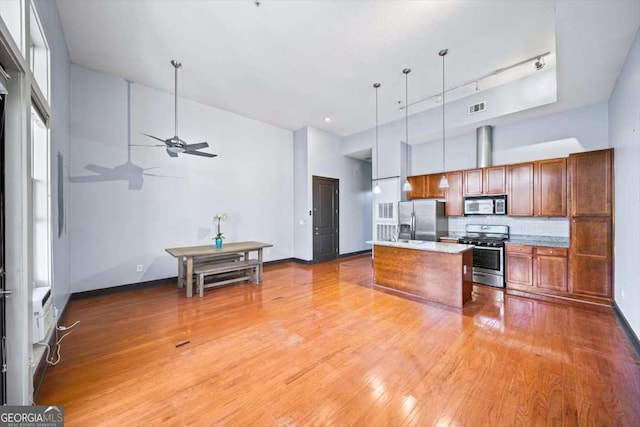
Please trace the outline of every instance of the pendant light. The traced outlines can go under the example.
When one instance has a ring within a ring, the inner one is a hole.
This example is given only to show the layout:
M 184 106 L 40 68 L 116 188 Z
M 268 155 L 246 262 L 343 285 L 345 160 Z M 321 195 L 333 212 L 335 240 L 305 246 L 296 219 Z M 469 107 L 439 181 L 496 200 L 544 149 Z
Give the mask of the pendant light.
M 379 176 L 379 162 L 378 139 L 378 88 L 382 85 L 379 83 L 374 83 L 373 86 L 376 92 L 376 123 L 375 136 L 376 158 L 376 178 L 375 185 L 373 189 L 373 194 L 381 194 L 381 187 L 380 187 L 377 179 Z
M 408 179 L 409 173 L 409 150 L 408 127 L 408 75 L 412 70 L 408 68 L 406 68 L 401 71 L 405 74 L 405 96 L 406 100 L 405 105 L 405 128 L 406 136 L 405 134 L 406 151 L 405 149 L 406 157 L 406 173 L 407 177 L 405 182 L 403 185 L 403 192 L 408 192 L 412 191 L 412 186 Z
M 442 132 L 443 136 L 442 140 L 442 144 L 443 160 L 442 158 L 443 175 L 441 179 L 438 187 L 444 189 L 449 188 L 449 183 L 445 173 L 445 57 L 448 53 L 448 49 L 443 49 L 438 53 L 442 58 Z

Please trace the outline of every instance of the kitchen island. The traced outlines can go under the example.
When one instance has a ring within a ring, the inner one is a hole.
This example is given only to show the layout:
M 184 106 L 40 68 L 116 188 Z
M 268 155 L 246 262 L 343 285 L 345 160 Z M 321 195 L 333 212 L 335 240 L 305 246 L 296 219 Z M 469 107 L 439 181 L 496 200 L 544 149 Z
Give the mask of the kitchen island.
M 473 246 L 451 243 L 426 242 L 418 241 L 370 241 L 366 243 L 374 244 L 373 253 L 374 284 L 379 287 L 389 289 L 451 306 L 460 308 L 471 299 L 473 284 L 472 266 L 473 262 Z

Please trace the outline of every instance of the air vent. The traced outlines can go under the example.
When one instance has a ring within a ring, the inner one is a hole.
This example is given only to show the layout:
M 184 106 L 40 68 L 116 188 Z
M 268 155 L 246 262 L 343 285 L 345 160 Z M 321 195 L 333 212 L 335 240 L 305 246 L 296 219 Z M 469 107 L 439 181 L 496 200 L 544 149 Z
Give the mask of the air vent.
M 396 235 L 397 229 L 396 225 L 390 224 L 377 224 L 376 230 L 377 230 L 376 234 L 377 240 L 384 241 L 389 241 L 394 239 Z
M 485 100 L 475 104 L 473 104 L 468 106 L 468 114 L 474 114 L 485 110 L 486 104 Z
M 378 206 L 378 218 L 381 219 L 393 219 L 394 217 L 394 212 L 393 206 L 394 208 L 394 203 L 390 202 L 388 203 L 379 203 Z

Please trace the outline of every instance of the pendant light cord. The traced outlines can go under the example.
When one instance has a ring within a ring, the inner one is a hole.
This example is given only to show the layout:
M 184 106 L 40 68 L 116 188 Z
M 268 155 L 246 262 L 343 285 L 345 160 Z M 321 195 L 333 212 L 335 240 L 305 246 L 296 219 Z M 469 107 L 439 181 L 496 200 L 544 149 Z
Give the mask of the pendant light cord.
M 409 149 L 408 126 L 408 75 L 412 70 L 406 67 L 403 71 L 405 75 L 405 140 L 406 146 L 405 153 L 406 173 L 407 179 L 410 173 L 409 166 Z
M 442 57 L 443 62 L 442 63 L 442 85 L 443 89 L 442 96 L 442 101 L 443 111 L 442 117 L 443 139 L 443 174 L 445 171 L 445 115 L 445 57 L 447 51 Z
M 378 88 L 379 88 L 381 84 L 379 83 L 374 83 L 374 86 L 376 95 L 376 183 L 377 185 L 377 180 L 379 177 L 379 159 L 378 140 L 379 136 L 378 135 Z

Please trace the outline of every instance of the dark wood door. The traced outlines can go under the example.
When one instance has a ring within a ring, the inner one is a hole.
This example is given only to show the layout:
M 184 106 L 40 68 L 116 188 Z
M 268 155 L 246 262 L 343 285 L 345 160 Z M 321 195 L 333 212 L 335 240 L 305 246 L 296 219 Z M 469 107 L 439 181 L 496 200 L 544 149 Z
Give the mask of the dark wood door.
M 337 179 L 313 176 L 312 186 L 313 190 L 313 262 L 322 262 L 332 260 L 337 258 L 339 253 L 339 182 Z
M 510 165 L 508 169 L 508 215 L 513 216 L 533 216 L 534 212 L 534 163 L 529 162 L 515 165 Z
M 445 206 L 445 211 L 447 216 L 463 216 L 463 172 L 459 171 L 446 173 L 449 184 L 449 188 L 445 190 L 446 201 Z
M 612 149 L 594 151 L 574 154 L 569 156 L 571 189 L 571 213 L 572 217 L 583 216 L 612 216 Z
M 475 169 L 471 170 L 464 170 L 464 195 L 471 195 L 469 196 L 478 195 L 482 195 L 483 189 L 483 182 L 482 184 L 483 173 L 482 169 Z
M 483 181 L 483 190 L 484 194 L 491 195 L 497 195 L 506 194 L 506 168 L 503 164 L 503 166 L 496 166 L 484 168 L 483 173 L 484 174 Z
M 565 158 L 559 158 L 540 161 L 536 162 L 535 177 L 535 212 L 536 216 L 554 217 L 567 217 L 567 167 Z

